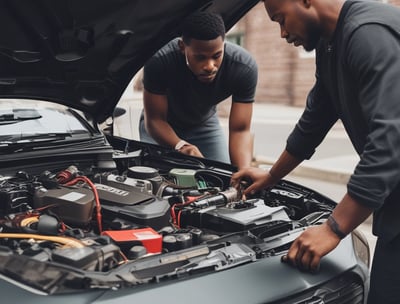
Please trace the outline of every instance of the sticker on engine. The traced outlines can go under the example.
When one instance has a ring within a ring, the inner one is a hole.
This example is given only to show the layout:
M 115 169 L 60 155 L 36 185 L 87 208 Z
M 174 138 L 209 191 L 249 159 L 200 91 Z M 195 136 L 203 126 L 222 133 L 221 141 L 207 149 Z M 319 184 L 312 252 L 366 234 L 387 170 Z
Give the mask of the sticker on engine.
M 136 230 L 138 231 L 133 231 L 133 235 L 138 239 L 140 240 L 145 239 L 159 238 L 159 234 L 156 233 L 151 231 L 146 230 L 140 231 Z
M 76 192 L 70 192 L 60 197 L 60 199 L 68 200 L 69 201 L 77 201 L 86 196 L 87 195 L 82 193 Z

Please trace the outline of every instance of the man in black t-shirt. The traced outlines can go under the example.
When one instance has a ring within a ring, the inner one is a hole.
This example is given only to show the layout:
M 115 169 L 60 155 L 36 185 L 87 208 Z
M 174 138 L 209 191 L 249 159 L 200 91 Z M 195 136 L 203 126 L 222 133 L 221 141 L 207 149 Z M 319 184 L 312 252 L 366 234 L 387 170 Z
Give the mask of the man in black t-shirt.
M 157 52 L 145 65 L 143 77 L 144 93 L 143 97 L 144 107 L 139 127 L 140 139 L 146 142 L 150 142 L 173 148 L 182 153 L 199 157 L 205 157 L 223 162 L 232 163 L 240 168 L 249 166 L 252 158 L 252 137 L 250 133 L 250 127 L 255 91 L 257 83 L 257 66 L 255 61 L 248 52 L 239 46 L 225 41 L 225 27 L 222 19 L 218 14 L 203 12 L 190 15 L 184 22 L 182 29 L 182 37 L 174 39 Z M 229 119 L 229 155 L 224 134 L 217 116 L 216 105 L 230 97 L 232 95 L 232 102 Z

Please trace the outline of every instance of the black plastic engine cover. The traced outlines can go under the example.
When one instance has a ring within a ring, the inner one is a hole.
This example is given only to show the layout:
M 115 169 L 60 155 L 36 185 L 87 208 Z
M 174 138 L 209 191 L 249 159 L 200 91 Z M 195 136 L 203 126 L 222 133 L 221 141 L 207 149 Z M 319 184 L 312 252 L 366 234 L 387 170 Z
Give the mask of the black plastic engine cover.
M 41 208 L 47 206 L 50 210 L 56 214 L 67 224 L 72 225 L 76 225 L 80 227 L 85 226 L 91 221 L 95 204 L 95 197 L 91 189 L 59 186 L 59 188 L 51 189 L 39 188 L 35 193 L 33 198 L 34 208 Z
M 150 194 L 125 190 L 101 184 L 96 184 L 97 189 L 101 203 L 103 212 L 107 212 L 112 217 L 126 219 L 136 224 L 141 225 L 148 226 L 159 229 L 169 224 L 169 214 L 170 206 L 168 201 L 166 200 Z

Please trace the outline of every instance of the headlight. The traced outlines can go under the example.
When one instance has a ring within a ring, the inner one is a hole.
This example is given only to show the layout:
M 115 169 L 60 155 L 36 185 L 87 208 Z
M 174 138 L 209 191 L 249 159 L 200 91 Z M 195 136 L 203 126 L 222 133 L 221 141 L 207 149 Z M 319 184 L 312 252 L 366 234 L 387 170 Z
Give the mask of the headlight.
M 369 267 L 370 265 L 370 251 L 367 239 L 361 231 L 357 229 L 353 231 L 352 236 L 352 240 L 356 256 L 364 263 Z

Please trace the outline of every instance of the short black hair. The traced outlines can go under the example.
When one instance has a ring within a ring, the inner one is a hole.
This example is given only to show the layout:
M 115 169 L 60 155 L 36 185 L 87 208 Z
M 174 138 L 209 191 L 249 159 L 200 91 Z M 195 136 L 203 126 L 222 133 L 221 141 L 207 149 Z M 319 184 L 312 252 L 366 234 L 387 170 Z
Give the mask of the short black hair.
M 210 12 L 200 11 L 190 15 L 184 19 L 182 26 L 182 38 L 185 43 L 189 44 L 191 39 L 202 40 L 212 40 L 218 38 L 220 35 L 224 40 L 225 36 L 225 27 L 223 19 L 219 14 Z

